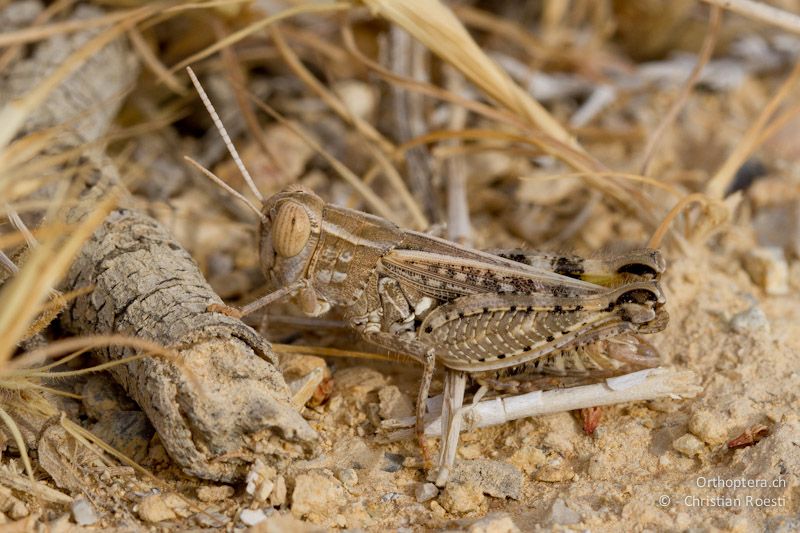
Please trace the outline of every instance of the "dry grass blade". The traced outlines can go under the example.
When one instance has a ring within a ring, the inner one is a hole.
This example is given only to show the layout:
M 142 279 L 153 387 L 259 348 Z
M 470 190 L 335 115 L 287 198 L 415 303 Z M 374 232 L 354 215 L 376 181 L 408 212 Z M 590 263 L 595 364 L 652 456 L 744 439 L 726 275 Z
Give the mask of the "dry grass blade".
M 702 0 L 708 3 L 718 6 L 739 14 L 748 18 L 776 26 L 791 32 L 800 34 L 800 17 L 796 14 L 767 4 L 763 2 L 751 0 Z
M 377 214 L 398 224 L 402 224 L 396 213 L 377 195 L 351 170 L 337 159 L 301 128 L 292 123 L 271 107 L 261 101 L 253 95 L 248 94 L 255 104 L 274 119 L 284 125 L 323 157 L 344 180 L 348 183 L 363 197 L 366 202 Z
M 277 27 L 273 27 L 271 33 L 274 42 L 279 52 L 289 68 L 333 110 L 343 119 L 354 126 L 367 139 L 378 144 L 385 152 L 390 153 L 394 148 L 393 144 L 384 137 L 369 123 L 351 113 L 340 99 L 317 80 L 311 72 L 305 67 L 297 56 L 286 43 Z
M 143 11 L 152 12 L 152 8 L 141 8 L 132 10 L 116 12 L 90 19 L 74 19 L 42 26 L 35 26 L 15 31 L 11 31 L 0 34 L 0 47 L 29 43 L 45 39 L 59 34 L 77 32 L 110 25 L 131 18 L 138 19 Z
M 711 198 L 721 199 L 734 177 L 736 172 L 764 138 L 762 134 L 770 119 L 781 104 L 786 98 L 800 79 L 800 61 L 798 61 L 789 75 L 764 108 L 754 123 L 748 129 L 743 138 L 706 186 L 706 192 Z
M 537 102 L 513 82 L 509 75 L 488 57 L 472 38 L 462 24 L 449 8 L 437 0 L 362 0 L 372 11 L 399 25 L 423 43 L 432 51 L 459 70 L 466 77 L 487 94 L 509 110 L 520 115 L 555 139 L 569 146 L 578 147 L 571 135 Z
M 58 0 L 49 6 L 38 15 L 31 24 L 31 28 L 44 24 L 54 16 L 62 12 L 74 4 L 78 0 Z M 21 52 L 21 45 L 8 47 L 0 57 L 0 72 L 4 71 Z
M 696 63 L 679 94 L 658 126 L 649 139 L 645 149 L 640 174 L 647 175 L 655 150 L 664 134 L 677 117 L 687 100 L 693 88 L 696 84 L 705 66 L 710 59 L 714 50 L 719 32 L 721 17 L 721 9 L 717 6 L 712 6 L 709 17 L 708 29 Z
M 72 54 L 64 61 L 44 80 L 22 99 L 10 102 L 0 111 L 0 147 L 5 147 L 13 138 L 28 116 L 43 102 L 47 95 L 83 64 L 86 60 L 119 36 L 158 10 L 159 4 L 148 6 L 126 13 L 122 21 L 89 40 L 86 44 Z
M 27 474 L 31 483 L 35 482 L 33 470 L 27 450 L 24 439 L 16 423 L 6 410 L 0 407 L 0 418 L 6 426 L 6 427 L 11 434 L 17 446 Z
M 179 95 L 184 96 L 188 94 L 187 90 L 181 83 L 175 75 L 167 69 L 152 50 L 139 30 L 133 27 L 128 33 L 129 39 L 145 65 L 147 66 L 157 79 L 164 83 L 165 86 Z
M 17 275 L 0 292 L 0 340 L 0 363 L 8 361 L 16 345 L 24 336 L 31 322 L 39 311 L 39 303 L 67 270 L 71 262 L 80 249 L 83 243 L 102 222 L 117 200 L 115 196 L 111 195 L 98 204 L 97 208 L 76 227 L 74 232 L 65 238 L 53 238 L 42 242 L 40 246 L 33 250 L 27 262 Z
M 279 21 L 300 14 L 332 12 L 345 10 L 350 8 L 350 5 L 345 3 L 330 3 L 332 4 L 310 5 L 302 5 L 285 10 L 275 15 L 267 17 L 252 24 L 236 32 L 217 42 L 213 45 L 187 58 L 171 68 L 170 71 L 175 72 L 195 63 L 227 47 L 232 45 L 253 34 L 258 32 Z
M 419 364 L 421 363 L 417 360 L 399 353 L 385 354 L 370 352 L 363 352 L 357 351 L 315 346 L 304 346 L 274 343 L 271 345 L 275 351 L 280 354 L 289 354 L 312 355 L 326 357 L 347 357 L 359 359 L 396 362 L 399 360 L 405 362 Z

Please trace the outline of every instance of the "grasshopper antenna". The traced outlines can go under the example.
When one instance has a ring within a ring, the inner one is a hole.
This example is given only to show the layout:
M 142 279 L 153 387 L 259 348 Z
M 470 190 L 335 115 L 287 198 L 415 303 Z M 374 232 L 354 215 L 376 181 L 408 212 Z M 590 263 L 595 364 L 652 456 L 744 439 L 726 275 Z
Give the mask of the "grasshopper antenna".
M 255 185 L 254 181 L 244 165 L 219 116 L 191 67 L 187 67 L 188 74 L 203 103 L 210 115 L 215 126 L 223 139 L 228 150 L 233 159 L 250 189 L 258 199 L 263 206 L 264 201 L 264 197 Z M 195 164 L 208 175 L 213 176 L 211 173 L 195 162 Z M 223 181 L 215 176 L 211 179 L 218 183 Z M 237 198 L 243 199 L 241 194 L 236 193 Z M 226 190 L 233 191 L 230 187 L 225 186 Z M 262 214 L 256 209 L 260 216 Z M 245 200 L 252 207 L 251 203 Z
M 188 156 L 184 156 L 184 159 L 200 170 L 205 175 L 232 195 L 244 203 L 259 216 L 263 220 L 264 216 L 262 213 L 254 204 L 240 193 L 234 189 L 220 178 L 204 167 L 200 163 Z

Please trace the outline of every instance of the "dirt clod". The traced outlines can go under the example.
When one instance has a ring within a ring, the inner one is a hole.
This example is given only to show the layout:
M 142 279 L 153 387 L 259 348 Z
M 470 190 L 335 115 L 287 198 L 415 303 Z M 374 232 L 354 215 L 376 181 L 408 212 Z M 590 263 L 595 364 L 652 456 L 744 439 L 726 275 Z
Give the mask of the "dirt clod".
M 507 513 L 499 512 L 489 514 L 483 518 L 472 523 L 467 529 L 467 533 L 519 533 L 520 529 L 513 520 Z
M 725 416 L 706 410 L 701 409 L 693 413 L 689 421 L 689 428 L 690 432 L 707 444 L 713 446 L 720 444 L 726 441 L 729 431 Z
M 306 517 L 315 522 L 327 521 L 335 518 L 338 513 L 339 506 L 345 501 L 345 491 L 341 483 L 328 470 L 316 470 L 296 476 L 295 485 L 292 495 L 291 511 L 293 515 L 299 518 Z
M 225 500 L 233 496 L 234 492 L 233 487 L 226 485 L 215 486 L 211 485 L 206 485 L 197 488 L 197 495 L 198 499 L 204 502 L 216 502 Z
M 177 518 L 177 514 L 170 508 L 165 500 L 164 494 L 153 494 L 143 498 L 138 505 L 138 513 L 140 518 L 144 521 L 154 523 L 161 522 L 167 520 L 173 520 Z
M 443 508 L 447 511 L 457 515 L 461 515 L 478 511 L 486 504 L 486 499 L 480 487 L 473 482 L 456 482 L 451 480 L 444 489 L 439 500 Z

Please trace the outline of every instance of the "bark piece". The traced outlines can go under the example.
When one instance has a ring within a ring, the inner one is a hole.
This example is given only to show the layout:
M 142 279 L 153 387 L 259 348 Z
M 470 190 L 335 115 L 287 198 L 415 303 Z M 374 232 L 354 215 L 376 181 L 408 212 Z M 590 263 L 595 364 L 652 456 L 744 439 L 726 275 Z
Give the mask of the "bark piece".
M 119 209 L 111 213 L 101 227 L 85 245 L 67 278 L 67 290 L 90 284 L 95 286 L 93 293 L 77 299 L 61 320 L 69 330 L 79 334 L 118 333 L 147 338 L 175 349 L 180 357 L 180 364 L 157 356 L 112 368 L 111 373 L 148 415 L 170 455 L 188 474 L 224 481 L 241 478 L 256 455 L 264 452 L 271 435 L 276 434 L 288 440 L 308 442 L 317 436 L 290 404 L 289 391 L 275 365 L 277 361 L 267 342 L 241 321 L 225 315 L 206 311 L 210 303 L 223 303 L 206 282 L 190 255 L 154 220 L 136 211 Z M 132 353 L 126 348 L 110 347 L 98 351 L 103 360 L 114 360 Z M 277 447 L 275 461 L 285 459 L 283 448 Z
M 74 301 L 61 317 L 66 330 L 76 334 L 119 334 L 142 337 L 173 348 L 180 361 L 153 358 L 115 367 L 111 373 L 147 414 L 170 456 L 188 473 L 210 479 L 229 481 L 242 477 L 256 456 L 285 462 L 298 450 L 276 436 L 304 444 L 316 438 L 316 434 L 291 406 L 289 394 L 268 343 L 238 319 L 205 311 L 209 303 L 222 303 L 204 279 L 191 257 L 160 224 L 139 211 L 122 208 L 112 211 L 80 253 L 61 288 L 66 291 L 93 284 L 95 291 Z M 22 132 L 66 124 L 66 130 L 47 148 L 50 154 L 79 147 L 106 134 L 124 93 L 137 76 L 136 60 L 123 39 L 117 39 L 80 65 L 27 120 Z M 20 96 L 43 80 L 101 29 L 55 36 L 34 46 L 27 59 L 16 64 L 10 76 L 0 80 L 0 104 Z M 116 168 L 97 147 L 85 150 L 73 163 L 82 167 L 73 180 L 82 192 L 81 204 L 69 213 L 67 222 L 75 222 L 90 212 L 109 187 L 120 183 Z M 79 5 L 72 14 L 72 19 L 99 16 L 104 12 L 95 6 Z M 99 351 L 99 356 L 109 362 L 133 353 L 129 350 L 111 347 Z M 53 186 L 37 191 L 36 198 L 50 198 Z M 27 222 L 32 228 L 41 221 L 34 215 Z M 52 453 L 55 464 L 60 454 Z

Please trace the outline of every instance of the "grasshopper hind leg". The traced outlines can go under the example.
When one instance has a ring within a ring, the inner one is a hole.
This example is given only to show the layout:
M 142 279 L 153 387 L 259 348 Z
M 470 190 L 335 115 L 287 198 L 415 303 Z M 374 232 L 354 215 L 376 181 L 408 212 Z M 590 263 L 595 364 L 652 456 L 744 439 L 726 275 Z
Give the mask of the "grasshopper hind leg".
M 417 399 L 416 408 L 416 415 L 415 432 L 420 448 L 425 470 L 430 470 L 432 466 L 430 451 L 428 448 L 425 437 L 425 418 L 427 402 L 429 392 L 435 367 L 435 357 L 433 351 L 431 350 L 425 354 L 424 367 Z

